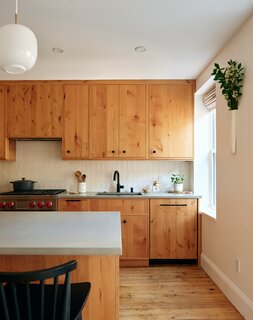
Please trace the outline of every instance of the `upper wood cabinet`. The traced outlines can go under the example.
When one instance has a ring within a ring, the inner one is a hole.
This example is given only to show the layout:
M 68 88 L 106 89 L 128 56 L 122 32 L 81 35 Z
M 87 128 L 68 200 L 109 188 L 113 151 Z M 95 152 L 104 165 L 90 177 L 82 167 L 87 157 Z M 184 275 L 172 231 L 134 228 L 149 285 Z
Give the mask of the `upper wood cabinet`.
M 178 81 L 167 84 L 149 84 L 148 88 L 149 106 L 149 158 L 155 159 L 159 158 L 170 159 L 193 159 L 193 135 L 194 107 L 193 103 L 194 81 Z
M 91 87 L 91 105 L 90 128 L 91 150 L 91 158 L 133 158 L 137 159 L 146 157 L 146 124 L 147 120 L 146 101 L 146 88 L 145 84 L 93 84 Z
M 68 85 L 64 85 L 64 96 L 63 119 L 64 117 L 63 127 L 62 155 L 63 159 L 87 159 L 89 156 L 88 150 L 89 140 L 89 111 L 89 86 L 84 84 L 70 84 Z
M 10 141 L 10 140 L 6 138 L 5 127 L 5 88 L 4 86 L 0 86 L 0 160 L 15 160 L 15 141 Z
M 5 100 L 6 108 L 5 107 L 6 115 L 6 136 L 9 138 L 62 138 L 62 122 L 63 92 L 63 87 L 61 84 L 41 83 L 22 83 L 20 84 L 14 83 L 6 85 L 6 96 Z
M 119 112 L 118 108 L 119 98 L 118 85 L 107 85 L 91 85 L 91 97 L 90 122 L 91 158 L 113 158 L 118 157 L 118 140 L 119 122 L 118 124 Z
M 135 85 L 120 85 L 119 88 L 120 95 L 119 96 L 119 156 L 125 158 L 146 158 L 146 137 L 147 119 L 146 96 L 146 85 Z
M 51 81 L 47 81 L 2 81 L 0 97 L 1 102 L 0 113 L 2 125 L 0 129 L 0 159 L 15 159 L 15 138 L 56 139 L 62 139 L 62 158 L 67 160 L 74 159 L 168 159 L 193 160 L 193 122 L 194 118 L 193 97 L 195 82 L 188 80 L 129 80 Z

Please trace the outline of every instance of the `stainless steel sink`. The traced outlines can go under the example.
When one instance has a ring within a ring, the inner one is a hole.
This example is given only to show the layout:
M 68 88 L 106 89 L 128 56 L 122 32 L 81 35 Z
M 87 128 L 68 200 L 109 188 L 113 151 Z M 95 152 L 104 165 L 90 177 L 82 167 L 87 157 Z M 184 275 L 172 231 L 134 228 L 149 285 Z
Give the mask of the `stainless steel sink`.
M 104 191 L 106 192 L 98 192 L 96 195 L 114 196 L 131 196 L 142 195 L 142 193 L 140 192 L 108 192 Z

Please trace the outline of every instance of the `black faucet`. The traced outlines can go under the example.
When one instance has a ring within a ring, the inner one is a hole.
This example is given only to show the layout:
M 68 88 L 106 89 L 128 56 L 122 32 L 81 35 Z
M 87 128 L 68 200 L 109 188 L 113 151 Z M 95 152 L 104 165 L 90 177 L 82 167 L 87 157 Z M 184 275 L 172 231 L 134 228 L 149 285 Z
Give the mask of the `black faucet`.
M 120 185 L 120 175 L 118 171 L 115 171 L 113 177 L 113 181 L 115 181 L 116 180 L 116 176 L 117 178 L 117 192 L 120 192 L 120 188 L 121 189 L 125 187 L 122 185 Z

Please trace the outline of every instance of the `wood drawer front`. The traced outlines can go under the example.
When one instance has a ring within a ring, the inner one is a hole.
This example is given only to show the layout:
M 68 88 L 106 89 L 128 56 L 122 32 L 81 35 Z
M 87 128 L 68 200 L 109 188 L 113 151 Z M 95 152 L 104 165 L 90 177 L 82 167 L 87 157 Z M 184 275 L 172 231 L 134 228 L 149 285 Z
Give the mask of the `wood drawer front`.
M 58 210 L 61 211 L 90 211 L 90 203 L 88 199 L 59 199 L 58 202 Z
M 197 199 L 168 199 L 162 198 L 164 199 L 151 199 L 150 202 L 151 208 L 155 206 L 174 206 L 172 205 L 179 206 L 195 206 L 197 210 Z
M 109 198 L 111 199 L 91 199 L 90 202 L 90 210 L 93 211 L 120 211 L 122 215 L 127 214 L 144 215 L 148 215 L 148 208 L 149 206 L 148 199 L 115 199 Z

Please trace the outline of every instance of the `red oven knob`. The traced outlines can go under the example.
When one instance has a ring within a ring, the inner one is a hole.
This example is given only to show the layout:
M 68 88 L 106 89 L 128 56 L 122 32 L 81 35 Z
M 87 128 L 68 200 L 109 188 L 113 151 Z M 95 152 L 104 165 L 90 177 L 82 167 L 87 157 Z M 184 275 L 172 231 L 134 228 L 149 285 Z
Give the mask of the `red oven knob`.
M 44 202 L 40 201 L 41 202 L 37 202 L 39 203 L 37 204 L 39 208 L 43 208 L 44 206 Z
M 8 202 L 7 204 L 8 208 L 13 208 L 14 206 L 14 202 Z
M 0 202 L 0 208 L 5 208 L 6 207 L 6 203 L 4 202 Z
M 51 208 L 53 205 L 54 204 L 50 201 L 48 201 L 47 203 L 46 201 L 46 206 L 47 208 Z
M 30 208 L 35 208 L 36 206 L 36 202 L 30 202 L 29 205 Z

